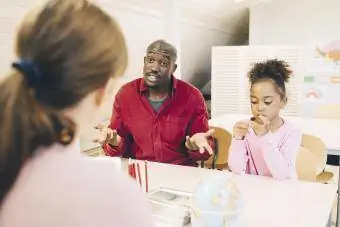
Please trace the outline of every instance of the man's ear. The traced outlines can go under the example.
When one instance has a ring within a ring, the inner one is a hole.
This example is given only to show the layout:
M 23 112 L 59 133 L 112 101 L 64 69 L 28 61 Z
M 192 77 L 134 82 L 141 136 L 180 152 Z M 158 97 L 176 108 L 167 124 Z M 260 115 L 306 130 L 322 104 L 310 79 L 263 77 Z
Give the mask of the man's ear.
M 177 67 L 177 64 L 174 64 L 172 74 L 176 71 Z
M 143 58 L 145 64 L 146 61 L 146 57 Z

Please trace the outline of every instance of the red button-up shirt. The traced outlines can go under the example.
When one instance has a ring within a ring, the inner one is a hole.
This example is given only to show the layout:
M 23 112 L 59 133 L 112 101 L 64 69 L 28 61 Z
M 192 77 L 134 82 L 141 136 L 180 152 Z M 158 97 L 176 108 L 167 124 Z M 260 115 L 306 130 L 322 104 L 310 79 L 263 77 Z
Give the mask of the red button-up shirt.
M 148 100 L 147 93 L 147 89 L 142 78 L 130 82 L 123 86 L 117 94 L 115 100 L 113 107 L 113 112 L 110 124 L 110 128 L 114 129 L 122 139 L 120 143 L 116 148 L 109 145 L 104 146 L 105 154 L 111 156 L 117 156 L 130 157 L 142 160 L 146 160 L 166 163 L 197 166 L 197 161 L 202 160 L 206 160 L 210 157 L 206 151 L 202 154 L 195 151 L 188 151 L 185 146 L 185 138 L 200 132 L 205 132 L 209 129 L 208 124 L 208 115 L 204 99 L 199 90 L 185 82 L 177 79 L 173 77 L 172 84 L 173 87 L 171 95 L 164 101 L 158 112 L 155 112 Z M 211 146 L 213 145 L 212 137 L 208 139 Z

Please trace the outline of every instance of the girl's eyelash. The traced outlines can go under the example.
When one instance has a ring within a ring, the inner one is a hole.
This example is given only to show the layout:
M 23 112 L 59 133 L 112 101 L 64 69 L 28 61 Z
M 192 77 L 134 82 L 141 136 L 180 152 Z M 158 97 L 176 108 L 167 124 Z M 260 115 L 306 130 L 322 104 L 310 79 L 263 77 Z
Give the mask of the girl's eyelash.
M 269 105 L 273 102 L 263 102 L 267 105 Z M 255 102 L 251 101 L 252 104 L 257 104 L 256 100 Z

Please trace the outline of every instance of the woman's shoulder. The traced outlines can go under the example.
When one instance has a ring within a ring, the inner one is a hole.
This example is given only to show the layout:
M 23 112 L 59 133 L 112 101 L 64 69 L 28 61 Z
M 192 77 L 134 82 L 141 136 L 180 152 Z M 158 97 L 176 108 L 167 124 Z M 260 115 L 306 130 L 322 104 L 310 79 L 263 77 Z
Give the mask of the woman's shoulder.
M 69 190 L 77 189 L 73 192 L 79 194 L 76 203 L 78 205 L 78 209 L 85 209 L 85 211 L 90 213 L 101 212 L 101 214 L 95 215 L 91 214 L 93 219 L 96 223 L 101 222 L 108 226 L 114 222 L 114 226 L 152 226 L 151 215 L 146 197 L 139 186 L 121 169 L 120 164 L 115 161 L 116 158 L 108 157 L 104 159 L 85 157 L 79 157 L 77 161 L 78 169 L 74 171 L 73 182 L 76 181 L 80 182 L 77 184 L 72 183 L 69 187 L 73 187 Z M 87 204 L 88 208 L 83 208 L 84 200 L 88 200 Z M 128 218 L 127 213 L 133 217 L 135 218 Z
M 0 223 L 4 223 L 5 220 L 12 225 L 0 225 L 3 226 L 24 226 L 46 226 L 55 227 L 49 223 L 58 223 L 60 218 L 68 226 L 80 227 L 97 226 L 152 226 L 151 217 L 148 205 L 147 200 L 135 182 L 122 172 L 110 161 L 98 161 L 83 157 L 81 155 L 56 153 L 53 151 L 45 151 L 29 162 L 23 169 L 13 189 L 10 193 L 1 213 Z M 128 213 L 135 218 L 128 218 L 127 213 Z M 36 219 L 38 214 L 44 219 Z M 24 219 L 26 223 L 17 223 Z M 143 213 L 137 216 L 138 212 Z

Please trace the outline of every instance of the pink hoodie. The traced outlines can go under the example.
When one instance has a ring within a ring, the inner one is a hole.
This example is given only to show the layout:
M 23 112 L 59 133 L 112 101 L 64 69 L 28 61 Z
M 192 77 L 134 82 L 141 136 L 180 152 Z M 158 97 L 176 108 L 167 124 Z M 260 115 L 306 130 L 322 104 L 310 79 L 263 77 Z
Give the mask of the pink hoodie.
M 6 227 L 126 227 L 153 226 L 151 214 L 146 200 L 137 184 L 131 180 L 117 169 L 115 165 L 110 162 L 97 162 L 83 157 L 80 153 L 79 148 L 75 142 L 72 146 L 64 147 L 57 145 L 43 149 L 39 149 L 36 156 L 29 161 L 22 169 L 20 174 L 15 184 L 2 204 L 0 215 L 0 227 Z
M 244 172 L 255 175 L 269 176 L 278 180 L 291 179 L 297 179 L 296 168 L 295 164 L 297 155 L 301 145 L 301 138 L 302 136 L 300 130 L 295 125 L 285 120 L 284 123 L 276 132 L 272 133 L 271 132 L 261 137 L 257 137 L 251 127 L 250 128 L 244 140 L 239 140 L 233 139 L 231 146 L 231 150 L 229 154 L 228 163 L 230 169 L 236 174 Z

